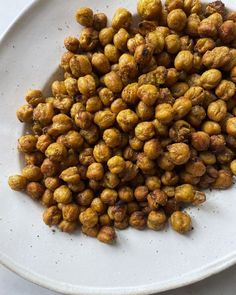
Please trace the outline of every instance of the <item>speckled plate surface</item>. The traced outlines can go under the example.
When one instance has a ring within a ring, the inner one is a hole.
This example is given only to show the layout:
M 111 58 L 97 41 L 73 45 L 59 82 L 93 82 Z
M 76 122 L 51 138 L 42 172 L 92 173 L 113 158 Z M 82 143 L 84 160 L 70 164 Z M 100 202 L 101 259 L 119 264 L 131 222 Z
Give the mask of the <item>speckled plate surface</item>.
M 11 191 L 7 185 L 7 176 L 19 172 L 21 164 L 16 147 L 17 138 L 23 133 L 23 127 L 17 120 L 15 116 L 16 108 L 22 104 L 25 90 L 31 87 L 45 88 L 57 70 L 60 57 L 63 51 L 63 38 L 70 34 L 78 34 L 80 29 L 73 19 L 74 10 L 79 6 L 88 6 L 111 15 L 118 6 L 124 6 L 134 12 L 136 8 L 136 1 L 102 1 L 54 0 L 47 1 L 38 0 L 22 14 L 0 43 L 0 115 L 1 121 L 0 136 L 1 140 L 0 153 L 0 261 L 10 269 L 27 279 L 48 288 L 67 294 L 148 294 L 174 288 L 195 282 L 222 270 L 236 262 L 236 237 L 235 233 L 236 217 L 235 211 L 236 203 L 236 187 L 226 191 L 215 191 L 209 194 L 207 203 L 199 208 L 190 209 L 190 213 L 193 218 L 194 231 L 186 236 L 179 235 L 171 230 L 161 232 L 145 231 L 141 232 L 131 229 L 118 233 L 118 243 L 112 247 L 100 243 L 79 233 L 72 235 L 56 232 L 44 225 L 41 218 L 43 208 L 22 194 Z M 236 4 L 225 1 L 232 8 L 236 8 Z

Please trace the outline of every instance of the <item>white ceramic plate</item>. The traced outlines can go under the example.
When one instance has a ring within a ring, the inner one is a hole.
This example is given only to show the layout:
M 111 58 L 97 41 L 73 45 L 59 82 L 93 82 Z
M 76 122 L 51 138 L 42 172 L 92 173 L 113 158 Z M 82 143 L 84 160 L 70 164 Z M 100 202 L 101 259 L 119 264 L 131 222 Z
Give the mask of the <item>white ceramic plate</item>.
M 134 12 L 136 8 L 136 0 L 118 1 L 105 0 L 101 1 L 53 0 L 37 0 L 30 8 L 26 10 L 4 37 L 0 44 L 0 115 L 1 121 L 0 136 L 1 140 L 0 153 L 0 262 L 23 277 L 38 284 L 65 294 L 147 294 L 163 291 L 192 283 L 218 272 L 235 263 L 236 259 L 236 237 L 235 233 L 236 217 L 235 211 L 236 203 L 235 195 L 236 191 L 235 187 L 230 190 L 208 194 L 208 201 L 199 210 L 196 208 L 189 210 L 193 218 L 194 231 L 187 236 L 182 236 L 170 230 L 161 232 L 145 231 L 141 232 L 131 229 L 123 231 L 118 233 L 118 243 L 114 246 L 108 246 L 80 234 L 70 235 L 58 232 L 53 233 L 51 229 L 44 225 L 41 218 L 42 208 L 23 194 L 14 192 L 9 189 L 7 183 L 7 176 L 20 171 L 20 159 L 16 147 L 17 138 L 23 133 L 23 127 L 17 120 L 15 116 L 16 108 L 22 104 L 25 91 L 30 87 L 44 88 L 57 70 L 60 57 L 63 51 L 63 40 L 66 35 L 79 33 L 80 28 L 73 18 L 75 9 L 79 6 L 90 6 L 96 11 L 103 11 L 110 16 L 118 6 L 124 6 Z M 229 1 L 224 2 L 236 10 L 236 5 Z

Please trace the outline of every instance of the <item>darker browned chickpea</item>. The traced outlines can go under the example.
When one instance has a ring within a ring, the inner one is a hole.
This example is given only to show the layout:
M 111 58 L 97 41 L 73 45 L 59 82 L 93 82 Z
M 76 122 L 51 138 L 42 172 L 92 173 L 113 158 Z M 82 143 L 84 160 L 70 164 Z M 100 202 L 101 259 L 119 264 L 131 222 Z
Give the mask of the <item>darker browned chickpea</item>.
M 86 28 L 81 31 L 81 32 L 79 40 L 80 44 L 80 47 L 85 51 L 92 51 L 97 47 L 99 40 L 98 36 L 98 32 L 92 28 Z
M 93 145 L 94 144 L 98 141 L 99 137 L 99 130 L 97 126 L 93 124 L 92 124 L 90 128 L 85 130 L 86 129 L 81 129 L 80 132 L 81 135 L 89 145 Z
M 219 34 L 220 40 L 221 38 L 222 43 L 227 44 L 228 44 L 235 40 L 236 34 L 236 24 L 231 20 L 227 20 L 221 25 L 218 32 Z
M 123 100 L 125 103 L 133 105 L 136 104 L 139 100 L 138 96 L 137 95 L 138 87 L 138 83 L 133 83 L 128 85 L 123 89 L 123 90 L 121 95 Z
M 135 228 L 136 229 L 141 230 L 145 228 L 146 227 L 147 219 L 147 218 L 144 212 L 140 211 L 136 211 L 132 213 L 129 218 L 129 224 L 130 226 Z
M 68 204 L 62 207 L 62 211 L 63 219 L 70 222 L 76 221 L 78 220 L 80 211 L 78 205 L 77 205 L 73 203 L 69 204 Z
M 45 190 L 45 187 L 41 184 L 37 182 L 29 182 L 27 185 L 26 189 L 27 195 L 29 195 L 32 199 L 37 200 L 41 198 Z
M 99 31 L 101 30 L 107 26 L 107 16 L 103 13 L 96 13 L 95 15 L 94 13 L 93 22 L 93 26 L 95 30 Z
M 196 150 L 199 151 L 204 151 L 208 150 L 210 143 L 210 136 L 206 133 L 202 131 L 200 131 L 192 133 L 191 138 L 191 143 Z
M 114 227 L 107 226 L 103 226 L 99 231 L 97 237 L 97 239 L 101 242 L 108 244 L 112 244 L 115 240 L 116 236 L 115 231 L 113 228 Z
M 86 189 L 84 190 L 77 195 L 76 198 L 77 203 L 81 206 L 89 206 L 94 198 L 94 194 L 92 190 L 90 189 Z
M 165 206 L 165 205 L 167 201 L 168 197 L 165 192 L 159 189 L 155 189 L 154 191 L 148 194 L 147 199 L 149 207 L 153 210 L 158 209 L 159 206 Z
M 234 116 L 233 118 L 229 118 L 226 123 L 226 130 L 228 134 L 235 137 L 236 135 L 236 119 Z
M 118 191 L 118 195 L 120 200 L 126 202 L 131 202 L 133 199 L 133 191 L 130 187 L 126 186 L 125 187 L 121 187 Z
M 186 213 L 178 211 L 176 211 L 171 215 L 170 222 L 173 229 L 178 232 L 183 234 L 184 233 L 188 232 L 191 228 L 191 220 L 190 216 Z
M 196 105 L 195 107 L 194 105 L 188 114 L 187 117 L 187 121 L 192 125 L 195 127 L 196 127 L 200 126 L 202 122 L 205 118 L 206 117 L 206 113 L 205 109 L 201 106 Z
M 159 230 L 163 229 L 164 226 L 167 220 L 166 216 L 163 210 L 160 210 L 156 211 L 151 211 L 148 216 L 147 223 L 147 227 L 153 230 Z
M 43 220 L 45 223 L 46 224 L 50 226 L 59 224 L 62 218 L 62 214 L 60 209 L 56 206 L 51 206 L 44 211 L 43 216 Z
M 160 142 L 159 143 L 158 139 L 152 139 L 146 142 L 145 141 L 144 148 L 144 152 L 147 157 L 153 160 L 158 158 L 159 156 L 162 152 L 162 148 Z
M 158 176 L 147 176 L 145 182 L 145 184 L 149 190 L 149 191 L 153 191 L 160 188 L 161 184 L 161 182 Z
M 87 209 L 81 213 L 80 212 L 79 219 L 80 221 L 84 226 L 92 228 L 93 227 L 98 223 L 98 217 L 97 212 L 96 212 L 91 208 L 89 208 Z
M 149 64 L 152 58 L 153 54 L 153 48 L 151 46 L 144 44 L 143 45 L 139 45 L 136 49 L 134 55 L 135 60 L 139 67 L 143 67 L 148 64 Z
M 190 156 L 190 150 L 188 145 L 184 143 L 176 143 L 169 146 L 168 145 L 169 156 L 171 161 L 176 165 L 181 165 L 185 163 L 189 160 Z
M 219 170 L 218 172 L 218 176 L 215 181 L 211 184 L 212 187 L 216 189 L 225 189 L 229 188 L 232 184 L 233 177 L 232 176 L 231 171 L 225 170 Z
M 147 186 L 139 186 L 135 188 L 134 192 L 134 196 L 137 201 L 140 202 L 146 201 L 147 199 L 148 191 L 149 193 Z
M 98 181 L 102 179 L 104 175 L 104 169 L 102 164 L 100 163 L 91 163 L 93 164 L 89 165 L 86 175 L 89 179 L 93 180 Z
M 76 52 L 79 48 L 79 46 L 80 44 L 78 39 L 74 36 L 69 36 L 64 39 L 64 44 L 67 50 L 72 52 Z
M 58 228 L 63 232 L 71 233 L 75 231 L 77 227 L 77 222 L 72 222 L 64 220 L 63 220 L 59 223 Z

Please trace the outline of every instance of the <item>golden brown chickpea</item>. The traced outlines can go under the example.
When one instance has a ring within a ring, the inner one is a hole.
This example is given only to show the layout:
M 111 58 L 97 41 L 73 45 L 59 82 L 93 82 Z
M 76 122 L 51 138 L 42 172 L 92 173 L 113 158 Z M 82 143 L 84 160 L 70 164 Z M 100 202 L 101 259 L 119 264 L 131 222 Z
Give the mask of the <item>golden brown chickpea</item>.
M 162 152 L 162 148 L 160 142 L 159 143 L 158 139 L 150 139 L 150 140 L 145 142 L 144 147 L 144 153 L 148 158 L 152 160 L 157 159 Z
M 159 205 L 164 206 L 165 206 L 167 201 L 168 197 L 165 192 L 158 188 L 156 189 L 150 193 L 149 194 L 147 197 L 148 204 L 151 209 L 153 210 L 158 209 Z
M 36 147 L 37 139 L 35 136 L 29 134 L 27 135 L 21 136 L 18 140 L 18 148 L 21 152 L 25 153 L 29 153 L 35 151 Z
M 220 46 L 222 47 L 216 47 L 212 50 L 210 52 L 210 50 L 205 53 L 202 58 L 202 61 L 203 65 L 209 68 L 213 68 L 215 69 L 223 67 L 230 61 L 231 57 L 229 48 L 225 46 Z
M 144 44 L 145 42 L 145 41 L 144 37 L 140 34 L 136 34 L 134 37 L 129 39 L 127 43 L 127 45 L 128 49 L 131 54 L 134 54 L 135 51 L 138 46 Z
M 90 189 L 86 189 L 80 192 L 79 193 L 76 197 L 76 199 L 77 203 L 81 206 L 90 206 L 91 203 L 94 198 L 94 194 L 92 190 Z
M 236 88 L 235 84 L 231 81 L 226 80 L 222 80 L 218 86 L 217 87 L 215 92 L 218 97 L 226 101 L 227 101 L 234 96 L 235 92 L 236 92 Z
M 107 88 L 111 90 L 111 91 L 116 93 L 121 92 L 122 88 L 123 88 L 123 84 L 121 79 L 117 73 L 113 71 L 110 72 L 104 76 L 104 82 Z
M 235 157 L 235 152 L 230 149 L 226 147 L 222 150 L 222 152 L 217 155 L 217 160 L 220 164 L 225 165 L 229 164 Z
M 54 161 L 59 162 L 66 158 L 67 154 L 67 151 L 64 145 L 59 143 L 53 143 L 49 145 L 45 152 L 45 154 L 50 160 Z
M 231 171 L 235 177 L 236 175 L 236 160 L 234 160 L 230 163 L 230 167 Z
M 46 158 L 43 162 L 41 166 L 41 171 L 44 175 L 45 177 L 54 176 L 56 175 L 59 169 L 59 164 L 51 161 L 50 159 Z
M 198 34 L 199 32 L 200 37 L 207 37 L 215 39 L 217 38 L 218 32 L 217 27 L 214 21 L 208 18 L 206 18 L 201 21 L 198 30 Z
M 135 228 L 136 229 L 141 230 L 145 228 L 146 227 L 147 219 L 145 213 L 141 211 L 136 211 L 132 213 L 129 218 L 129 224 L 130 226 Z
M 75 150 L 76 150 L 80 149 L 84 142 L 84 141 L 81 135 L 76 131 L 72 130 L 73 131 L 70 131 L 66 134 L 65 139 L 65 143 L 66 147 L 71 148 Z
M 201 152 L 199 155 L 202 161 L 207 165 L 214 165 L 216 162 L 216 156 L 210 152 L 204 151 L 205 152 Z
M 218 172 L 218 176 L 215 181 L 211 184 L 212 188 L 219 189 L 225 189 L 229 188 L 232 184 L 232 180 L 233 180 L 232 176 L 231 171 L 227 170 L 219 170 Z
M 90 112 L 84 111 L 79 111 L 75 116 L 74 118 L 76 126 L 82 129 L 88 130 L 86 129 L 88 129 L 92 126 L 93 120 L 93 116 Z
M 174 62 L 175 68 L 179 71 L 185 71 L 189 72 L 193 67 L 193 54 L 188 50 L 183 50 L 179 52 L 175 58 Z
M 62 95 L 66 95 L 67 93 L 64 81 L 54 81 L 52 84 L 51 88 L 53 96 Z
M 96 13 L 95 15 L 94 13 L 93 20 L 93 26 L 95 30 L 99 31 L 106 27 L 107 25 L 107 16 L 103 13 Z
M 85 235 L 92 237 L 95 237 L 93 238 L 97 237 L 99 230 L 99 226 L 97 225 L 91 228 L 86 226 L 82 225 L 81 230 Z
M 139 100 L 139 99 L 137 95 L 138 89 L 138 83 L 134 83 L 127 85 L 123 90 L 121 96 L 124 102 L 128 104 L 134 105 L 135 103 L 136 105 Z
M 102 53 L 94 53 L 92 59 L 92 64 L 97 71 L 102 74 L 105 74 L 109 72 L 110 70 L 110 64 L 108 58 Z
M 195 50 L 199 52 L 200 54 L 204 54 L 209 50 L 210 50 L 214 49 L 216 45 L 214 40 L 210 38 L 201 38 L 199 39 L 198 39 L 195 46 Z
M 60 177 L 63 181 L 69 183 L 73 184 L 77 184 L 80 180 L 80 177 L 79 172 L 77 168 L 78 167 L 70 167 L 66 169 L 61 172 Z
M 74 103 L 71 108 L 70 114 L 72 118 L 74 118 L 76 114 L 80 111 L 84 111 L 85 109 L 84 105 L 80 102 L 76 102 L 78 103 Z
M 163 210 L 160 210 L 156 211 L 151 211 L 148 216 L 147 221 L 147 226 L 149 229 L 156 230 L 156 231 L 159 230 L 163 229 L 164 226 L 167 220 L 166 216 Z
M 139 186 L 135 188 L 134 192 L 134 196 L 138 202 L 142 202 L 147 200 L 147 196 L 149 191 L 148 190 L 147 186 Z
M 120 156 L 114 156 L 108 160 L 107 164 L 109 169 L 111 173 L 116 174 L 118 174 L 122 172 L 125 168 L 125 163 L 124 159 Z
M 136 49 L 134 54 L 134 58 L 138 66 L 142 68 L 143 67 L 150 63 L 153 55 L 153 47 L 146 44 L 142 44 L 144 45 L 139 45 Z
M 52 140 L 50 136 L 46 134 L 44 136 L 44 134 L 40 136 L 39 135 L 36 146 L 37 150 L 41 151 L 43 153 L 45 152 L 47 148 L 52 142 Z
M 192 86 L 185 92 L 184 97 L 190 99 L 192 103 L 193 106 L 197 105 L 201 105 L 203 102 L 205 98 L 205 91 L 202 87 L 198 86 Z
M 106 172 L 102 181 L 102 185 L 105 187 L 113 189 L 114 188 L 120 183 L 120 179 L 119 178 L 117 175 L 112 173 L 108 171 L 109 172 Z
M 24 176 L 20 175 L 13 175 L 15 176 L 10 176 L 8 179 L 8 183 L 12 190 L 19 191 L 26 189 L 27 184 L 28 182 L 26 178 Z
M 98 96 L 94 96 L 90 98 L 89 98 L 86 103 L 86 111 L 90 112 L 91 113 L 95 113 L 103 108 L 103 105 L 101 100 Z
M 101 163 L 93 163 L 90 165 L 89 166 L 86 174 L 87 178 L 88 178 L 92 180 L 98 181 L 102 179 L 104 175 L 104 169 Z
M 77 222 L 71 222 L 64 220 L 63 220 L 59 223 L 58 228 L 63 232 L 71 233 L 75 231 L 77 227 Z
M 45 223 L 46 224 L 50 226 L 59 224 L 62 218 L 62 214 L 60 209 L 56 206 L 51 206 L 44 211 L 43 216 L 43 220 Z
M 169 12 L 175 9 L 182 9 L 184 5 L 184 0 L 166 0 L 165 5 L 166 8 L 168 12 Z
M 139 16 L 143 19 L 147 20 L 151 20 L 155 19 L 162 14 L 162 2 L 159 0 L 139 0 L 137 4 L 137 9 Z
M 122 201 L 127 202 L 127 203 L 132 201 L 134 197 L 133 192 L 133 191 L 130 187 L 126 186 L 119 188 L 118 193 L 119 199 Z
M 92 209 L 100 215 L 104 213 L 106 209 L 106 207 L 103 203 L 101 199 L 97 197 L 98 198 L 94 198 L 91 203 L 91 205 L 90 205 Z
M 68 132 L 72 127 L 73 125 L 72 121 L 70 117 L 64 114 L 57 114 L 59 115 L 55 115 L 52 120 L 53 124 L 48 128 L 48 134 L 54 137 L 56 137 L 63 134 Z
M 87 27 L 91 27 L 93 23 L 93 12 L 90 8 L 86 7 L 80 7 L 76 12 L 75 17 L 77 22 L 83 26 Z
M 235 66 L 231 69 L 230 74 L 230 78 L 235 84 L 236 80 L 236 66 Z
M 215 1 L 213 2 L 208 4 L 205 9 L 205 13 L 207 16 L 217 12 L 218 13 L 222 15 L 223 16 L 225 16 L 226 12 L 225 6 L 223 2 L 219 1 Z
M 80 44 L 78 39 L 74 36 L 69 36 L 64 39 L 64 44 L 67 50 L 75 53 L 79 48 L 79 46 Z
M 51 123 L 52 119 L 54 115 L 54 111 L 53 104 L 51 103 L 39 103 L 35 109 L 34 108 L 33 115 L 33 119 L 38 122 L 42 125 L 45 126 Z
M 93 149 L 91 148 L 86 148 L 80 153 L 79 157 L 80 163 L 85 166 L 88 166 L 95 162 L 95 161 L 93 157 Z
M 72 200 L 72 193 L 69 188 L 65 185 L 63 185 L 59 187 L 55 190 L 53 196 L 54 194 L 54 200 L 58 203 L 67 204 L 71 202 Z
M 207 114 L 210 120 L 217 122 L 221 122 L 225 117 L 227 112 L 227 106 L 224 100 L 219 99 L 209 104 L 207 111 Z
M 209 148 L 210 142 L 210 138 L 208 134 L 204 132 L 200 131 L 196 132 L 193 132 L 191 136 L 191 143 L 196 150 L 199 151 L 205 151 Z
M 158 157 L 158 164 L 160 168 L 164 170 L 169 171 L 173 170 L 175 165 L 174 164 L 171 160 L 170 161 L 169 154 L 166 152 L 164 153 Z
M 68 204 L 62 207 L 62 211 L 63 219 L 66 221 L 71 222 L 76 221 L 78 220 L 80 211 L 79 206 L 73 203 L 69 204 Z
M 179 233 L 181 233 L 182 234 L 187 232 L 190 231 L 191 227 L 191 219 L 189 215 L 187 213 L 179 211 L 176 211 L 171 215 L 170 222 L 173 229 Z
M 33 117 L 33 108 L 32 106 L 27 104 L 28 105 L 24 105 L 17 109 L 16 115 L 20 122 L 23 122 L 28 123 L 32 121 Z
M 165 39 L 165 44 L 167 52 L 171 54 L 175 54 L 179 52 L 180 50 L 181 45 L 179 36 L 176 34 L 172 34 L 168 35 Z
M 26 191 L 27 195 L 29 195 L 32 199 L 37 200 L 41 198 L 45 190 L 45 187 L 41 184 L 37 182 L 30 182 L 27 184 Z
M 86 95 L 84 96 L 90 97 L 94 95 L 95 95 L 96 91 L 96 84 L 94 79 L 92 75 L 87 75 L 83 77 L 80 77 L 78 80 L 78 88 L 81 94 Z
M 55 189 L 59 187 L 61 184 L 60 179 L 57 177 L 48 177 L 44 179 L 44 183 L 45 187 L 51 191 L 55 191 Z
M 183 97 L 179 97 L 181 98 L 176 99 L 174 104 L 173 105 L 173 110 L 175 114 L 175 119 L 178 120 L 182 118 L 188 114 L 192 107 L 192 103 L 190 99 Z
M 127 42 L 130 36 L 128 32 L 123 28 L 122 28 L 120 29 L 119 29 L 117 33 L 114 35 L 113 42 L 115 46 L 118 50 L 125 51 L 127 50 Z
M 138 122 L 138 117 L 135 112 L 134 112 L 130 109 L 126 109 L 119 112 L 116 118 L 117 122 L 122 130 L 126 132 L 127 132 L 133 129 Z
M 113 148 L 114 148 L 120 145 L 122 139 L 121 134 L 119 130 L 115 128 L 110 128 L 112 129 L 106 129 L 103 134 L 103 139 L 108 147 Z
M 60 67 L 66 72 L 70 72 L 70 64 L 69 66 L 70 59 L 75 55 L 72 52 L 68 51 L 66 52 L 62 55 L 60 63 Z
M 101 242 L 108 244 L 112 244 L 115 240 L 116 236 L 114 228 L 110 226 L 102 226 L 102 227 L 99 231 L 97 237 L 97 239 Z
M 40 103 L 42 103 L 46 100 L 43 97 L 42 92 L 39 90 L 33 89 L 29 89 L 26 94 L 25 96 L 25 100 L 26 100 L 28 104 L 34 107 L 35 107 Z
M 39 167 L 38 167 L 34 165 L 28 165 L 24 167 L 22 171 L 22 176 L 26 178 L 29 181 L 40 181 L 43 177 L 42 173 Z
M 82 129 L 81 128 L 80 133 L 85 140 L 89 145 L 93 145 L 94 144 L 98 141 L 99 137 L 99 131 L 97 126 L 92 124 L 90 128 L 85 130 L 86 129 Z
M 236 24 L 231 20 L 227 20 L 220 26 L 219 31 L 219 36 L 222 42 L 222 43 L 227 44 L 231 43 L 235 39 L 236 35 Z
M 190 150 L 188 145 L 184 143 L 176 143 L 166 147 L 168 148 L 170 160 L 176 165 L 182 165 L 188 161 L 190 157 Z
M 107 44 L 104 49 L 104 53 L 105 55 L 111 63 L 114 63 L 118 62 L 118 61 L 120 57 L 120 53 L 118 49 L 113 45 L 111 44 Z
M 157 105 L 155 113 L 155 118 L 159 121 L 164 124 L 169 124 L 174 118 L 174 111 L 171 104 L 165 103 L 160 103 L 162 104 Z
M 111 149 L 103 142 L 101 142 L 94 146 L 93 155 L 95 160 L 100 163 L 107 162 L 111 157 Z
M 90 62 L 87 56 L 83 55 L 74 55 L 70 60 L 69 65 L 70 63 L 70 68 L 73 75 L 77 78 L 87 75 L 92 73 L 92 67 Z
M 192 185 L 190 184 L 182 184 L 184 185 L 177 186 L 175 189 L 175 199 L 177 202 L 192 203 L 194 199 L 194 190 Z
M 56 204 L 56 203 L 53 197 L 53 192 L 51 190 L 47 189 L 44 192 L 40 201 L 43 206 L 50 207 Z
M 161 186 L 161 182 L 158 176 L 148 176 L 145 181 L 145 184 L 149 191 L 153 191 L 160 188 Z
M 165 44 L 165 40 L 162 34 L 157 32 L 156 29 L 155 31 L 149 32 L 146 36 L 146 44 L 154 49 L 154 53 L 157 54 L 162 52 L 164 48 Z
M 113 38 L 115 33 L 114 29 L 111 27 L 107 27 L 109 28 L 103 28 L 99 33 L 99 40 L 102 46 L 105 46 L 111 43 L 112 43 Z
M 202 131 L 203 131 L 210 135 L 217 135 L 221 133 L 221 125 L 220 127 L 219 123 L 212 121 L 205 121 L 202 126 Z
M 206 116 L 206 112 L 204 108 L 200 106 L 196 105 L 195 107 L 194 105 L 188 114 L 187 117 L 187 121 L 192 125 L 195 127 L 196 127 L 200 126 L 202 122 L 205 118 Z
M 192 37 L 197 37 L 199 36 L 198 32 L 198 28 L 200 24 L 201 21 L 199 16 L 196 14 L 192 14 L 188 16 L 186 28 L 186 33 Z
M 182 9 L 174 9 L 168 14 L 167 19 L 167 23 L 169 28 L 176 31 L 181 31 L 183 30 L 185 26 L 187 21 L 187 17 L 185 13 Z
M 155 162 L 147 157 L 144 153 L 139 153 L 141 154 L 138 154 L 137 162 L 137 166 L 144 172 L 149 171 L 155 168 Z
M 113 16 L 112 21 L 112 26 L 115 30 L 119 30 L 121 28 L 127 29 L 131 26 L 132 22 L 132 15 L 127 9 L 123 8 L 118 8 Z
M 114 126 L 113 125 L 115 121 L 115 114 L 113 113 L 108 109 L 104 109 L 104 110 L 99 111 L 95 113 L 94 119 L 94 123 L 98 125 L 101 129 L 106 129 L 112 126 Z
M 174 98 L 178 98 L 182 96 L 188 91 L 189 87 L 189 85 L 185 82 L 177 82 L 176 84 L 171 87 L 171 92 Z
M 123 110 L 127 109 L 128 106 L 127 105 L 123 100 L 122 98 L 117 98 L 119 99 L 114 100 L 111 105 L 111 111 L 116 114 L 117 114 Z
M 144 84 L 138 88 L 137 94 L 138 96 L 146 105 L 151 106 L 155 104 L 158 98 L 159 94 L 158 88 L 156 86 L 149 84 Z
M 79 89 L 78 91 L 77 80 L 74 78 L 70 77 L 66 79 L 65 80 L 64 82 L 67 93 L 72 97 L 73 97 L 77 94 L 78 94 Z
M 228 119 L 226 123 L 226 130 L 229 135 L 236 137 L 236 117 L 234 117 L 229 119 Z
M 91 208 L 89 208 L 84 211 L 85 212 L 80 213 L 79 218 L 80 221 L 84 226 L 92 228 L 93 227 L 98 223 L 98 216 L 96 212 Z
M 81 31 L 81 32 L 79 40 L 81 49 L 87 52 L 93 51 L 97 46 L 99 41 L 98 32 L 92 28 L 86 28 Z
M 135 135 L 139 140 L 146 141 L 152 138 L 155 134 L 155 130 L 154 126 L 152 122 L 140 122 L 135 128 Z
M 45 157 L 44 154 L 38 151 L 37 152 L 31 153 L 26 153 L 24 156 L 25 161 L 27 165 L 31 165 L 40 166 L 42 163 Z
M 117 191 L 109 188 L 105 188 L 101 193 L 100 197 L 103 203 L 108 205 L 111 206 L 115 204 L 118 197 L 118 195 Z
M 144 144 L 143 141 L 140 140 L 136 137 L 131 138 L 129 140 L 129 144 L 132 149 L 136 151 L 140 151 L 143 147 Z
M 205 71 L 201 76 L 200 80 L 203 88 L 208 90 L 217 87 L 217 86 L 220 82 L 222 78 L 222 75 L 220 71 L 216 69 L 210 69 L 212 70 Z

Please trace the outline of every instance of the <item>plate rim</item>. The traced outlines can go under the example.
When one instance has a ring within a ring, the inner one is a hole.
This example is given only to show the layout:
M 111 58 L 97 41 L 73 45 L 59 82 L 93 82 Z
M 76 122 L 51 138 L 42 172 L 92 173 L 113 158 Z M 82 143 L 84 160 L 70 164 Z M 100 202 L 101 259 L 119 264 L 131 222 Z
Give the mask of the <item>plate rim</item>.
M 36 273 L 31 270 L 28 270 L 24 267 L 14 262 L 11 258 L 0 251 L 0 264 L 24 279 L 46 289 L 57 292 L 69 295 L 100 295 L 101 293 L 105 295 L 145 295 L 163 292 L 183 287 L 203 280 L 211 276 L 219 273 L 236 264 L 236 251 L 219 259 L 214 262 L 187 274 L 172 281 L 168 280 L 161 283 L 153 283 L 137 287 L 108 288 L 81 286 L 77 286 L 66 283 L 58 282 L 45 277 Z M 33 0 L 30 4 L 26 5 L 18 15 L 10 24 L 0 37 L 0 48 L 12 31 L 14 31 L 20 21 L 38 5 L 40 5 L 44 2 L 41 0 Z

